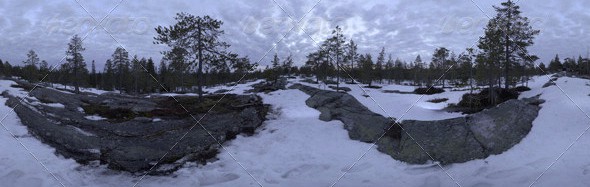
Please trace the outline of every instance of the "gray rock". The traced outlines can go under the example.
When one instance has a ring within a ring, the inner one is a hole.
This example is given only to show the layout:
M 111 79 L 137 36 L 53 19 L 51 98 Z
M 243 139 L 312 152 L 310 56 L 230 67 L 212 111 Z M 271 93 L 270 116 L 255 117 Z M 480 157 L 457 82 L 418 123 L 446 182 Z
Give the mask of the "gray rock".
M 154 175 L 171 173 L 188 161 L 204 162 L 215 157 L 219 148 L 218 144 L 233 139 L 239 133 L 253 134 L 258 127 L 263 123 L 269 106 L 263 105 L 260 97 L 249 95 L 228 95 L 224 98 L 227 102 L 218 103 L 214 110 L 206 115 L 197 112 L 192 114 L 194 118 L 200 120 L 198 124 L 191 116 L 174 113 L 174 102 L 168 101 L 166 97 L 141 98 L 126 96 L 108 95 L 69 94 L 42 87 L 38 87 L 30 94 L 43 102 L 56 102 L 64 104 L 66 108 L 51 107 L 43 105 L 34 105 L 25 99 L 13 96 L 6 92 L 1 95 L 9 99 L 6 104 L 15 108 L 15 112 L 19 117 L 24 125 L 28 127 L 29 132 L 43 142 L 55 148 L 57 154 L 73 159 L 82 164 L 98 161 L 113 169 L 133 172 L 144 173 L 154 166 L 159 159 L 167 153 L 166 157 L 148 174 Z M 85 114 L 79 111 L 78 108 L 90 104 L 105 106 L 109 108 L 123 108 L 130 109 L 136 117 L 128 120 L 108 120 L 94 121 L 84 118 Z M 146 112 L 164 120 L 153 123 L 151 117 L 141 116 L 142 112 Z M 164 111 L 159 103 L 169 104 Z M 182 101 L 191 102 L 190 98 L 178 98 Z M 187 105 L 190 111 L 199 110 Z M 141 107 L 131 107 L 135 104 L 141 105 Z M 154 111 L 147 111 L 153 107 Z M 18 84 L 27 84 L 22 82 Z
M 345 127 L 348 131 L 351 139 L 367 142 L 375 142 L 383 132 L 390 127 L 393 120 L 384 117 L 371 111 L 359 102 L 351 95 L 344 93 L 323 90 L 299 84 L 295 84 L 290 88 L 299 89 L 312 97 L 306 100 L 306 104 L 310 107 L 317 109 L 321 112 L 320 116 L 320 120 L 326 121 L 339 120 L 343 122 Z
M 302 90 L 312 97 L 305 101 L 307 105 L 320 111 L 320 119 L 325 121 L 336 120 L 342 121 L 351 139 L 367 142 L 373 142 L 382 136 L 376 144 L 378 150 L 391 156 L 395 159 L 414 164 L 423 164 L 430 160 L 437 161 L 443 164 L 458 163 L 485 158 L 492 154 L 499 154 L 509 149 L 521 141 L 531 130 L 533 121 L 537 116 L 542 101 L 537 98 L 531 98 L 520 100 L 510 100 L 490 109 L 464 117 L 434 121 L 425 121 L 407 120 L 399 124 L 394 124 L 394 120 L 386 118 L 369 110 L 353 97 L 345 93 L 320 90 L 312 87 L 296 84 L 290 88 Z
M 335 90 L 348 92 L 352 91 L 351 88 L 347 87 L 338 86 L 340 87 L 337 88 L 336 86 L 332 86 L 332 85 L 328 87 Z
M 262 82 L 252 85 L 253 89 L 248 90 L 245 92 L 250 93 L 258 93 L 262 92 L 267 93 L 272 92 L 277 90 L 286 89 L 286 86 L 288 82 L 287 78 L 283 77 L 281 77 L 274 81 L 266 81 Z

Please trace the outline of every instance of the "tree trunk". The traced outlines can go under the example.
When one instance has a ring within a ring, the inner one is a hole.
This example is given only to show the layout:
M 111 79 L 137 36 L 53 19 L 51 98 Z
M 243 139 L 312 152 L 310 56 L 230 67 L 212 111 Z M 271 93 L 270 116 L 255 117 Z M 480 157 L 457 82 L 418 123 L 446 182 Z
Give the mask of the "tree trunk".
M 198 32 L 198 36 L 197 40 L 199 46 L 198 51 L 198 61 L 197 82 L 198 92 L 199 100 L 202 100 L 203 96 L 203 92 L 202 88 L 203 86 L 203 82 L 202 63 L 203 59 L 202 50 L 203 52 L 201 37 L 202 32 L 200 26 L 199 27 Z
M 80 93 L 78 79 L 78 64 L 76 61 L 74 64 L 74 79 L 75 93 Z
M 336 55 L 337 72 L 336 90 L 338 93 L 339 91 L 340 75 L 340 71 L 339 58 L 338 51 Z
M 505 50 L 505 62 L 504 66 L 505 66 L 504 70 L 505 78 L 505 89 L 507 89 L 509 88 L 510 80 L 509 70 L 510 62 L 510 40 L 509 35 L 511 27 L 511 8 L 513 7 L 508 7 L 508 13 L 507 26 L 505 36 L 506 43 Z M 511 3 L 510 0 L 508 1 L 509 5 Z

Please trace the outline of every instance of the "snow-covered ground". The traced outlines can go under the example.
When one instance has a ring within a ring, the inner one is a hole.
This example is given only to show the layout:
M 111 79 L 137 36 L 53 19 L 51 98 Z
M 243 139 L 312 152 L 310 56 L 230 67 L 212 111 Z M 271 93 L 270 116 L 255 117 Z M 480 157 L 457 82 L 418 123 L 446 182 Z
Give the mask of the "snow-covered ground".
M 307 95 L 297 90 L 283 90 L 267 94 L 260 94 L 265 102 L 273 105 L 274 110 L 264 127 L 256 135 L 248 137 L 238 136 L 236 140 L 226 143 L 217 160 L 204 166 L 188 165 L 170 176 L 146 176 L 138 186 L 257 186 L 261 184 L 265 186 L 329 186 L 356 161 L 355 166 L 335 186 L 455 186 L 459 184 L 463 186 L 529 186 L 590 125 L 590 120 L 578 107 L 585 111 L 590 111 L 589 80 L 570 78 L 560 78 L 557 82 L 558 86 L 541 88 L 548 79 L 542 75 L 529 85 L 533 90 L 523 93 L 522 98 L 542 94 L 541 98 L 546 100 L 528 136 L 519 144 L 502 154 L 479 160 L 445 166 L 446 173 L 436 166 L 428 165 L 408 165 L 370 148 L 371 144 L 350 140 L 340 121 L 324 122 L 318 120 L 319 112 L 306 106 Z M 101 166 L 96 167 L 82 166 L 73 161 L 54 154 L 54 149 L 31 137 L 14 113 L 9 113 L 2 122 L 7 129 L 0 129 L 0 186 L 61 186 L 60 182 L 67 186 L 132 186 L 141 178 L 126 173 L 111 171 Z M 379 90 L 366 89 L 371 97 L 363 97 L 363 90 L 353 85 L 345 85 L 354 90 L 349 92 L 375 112 L 398 118 L 408 111 L 402 119 L 441 119 L 461 116 L 437 110 L 442 106 L 429 104 L 426 100 L 437 98 L 450 98 L 445 104 L 457 102 L 464 92 L 447 92 L 422 98 L 418 95 L 383 93 Z M 586 133 L 537 181 L 536 186 L 590 186 L 590 137 Z M 9 87 L 10 81 L 0 81 L 0 91 L 9 90 L 15 94 L 19 90 Z M 5 114 L 12 109 L 4 105 L 6 98 L 0 98 L 0 114 Z M 391 85 L 382 89 L 399 90 L 414 89 L 402 86 Z M 239 85 L 237 92 L 245 90 L 247 86 Z M 357 161 L 366 152 L 366 156 Z M 408 110 L 415 103 L 414 108 Z

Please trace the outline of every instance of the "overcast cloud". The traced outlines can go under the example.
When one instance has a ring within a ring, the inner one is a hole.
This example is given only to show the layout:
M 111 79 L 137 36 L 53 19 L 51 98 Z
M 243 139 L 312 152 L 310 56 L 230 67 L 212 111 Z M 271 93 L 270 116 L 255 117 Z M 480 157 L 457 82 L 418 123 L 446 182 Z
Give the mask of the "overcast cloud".
M 0 1 L 0 59 L 7 60 L 12 64 L 21 64 L 30 48 L 35 50 L 43 60 L 47 60 L 51 64 L 57 64 L 64 56 L 67 42 L 72 35 L 89 36 L 83 41 L 86 48 L 84 55 L 87 62 L 95 60 L 100 70 L 117 46 L 122 45 L 133 55 L 153 58 L 158 62 L 161 58 L 160 52 L 167 47 L 153 44 L 154 28 L 159 25 L 170 25 L 175 23 L 173 18 L 177 12 L 186 12 L 196 15 L 209 15 L 224 22 L 223 29 L 227 32 L 222 39 L 232 44 L 231 50 L 242 55 L 248 55 L 254 63 L 261 59 L 270 48 L 287 33 L 286 37 L 277 44 L 277 51 L 280 56 L 294 55 L 298 65 L 302 64 L 307 53 L 318 48 L 314 41 L 320 42 L 327 37 L 333 27 L 339 25 L 343 27 L 347 39 L 352 39 L 359 44 L 359 50 L 364 53 L 368 52 L 376 54 L 382 46 L 396 58 L 411 61 L 419 54 L 429 62 L 431 52 L 438 47 L 446 47 L 458 53 L 473 45 L 482 34 L 487 18 L 484 12 L 492 18 L 495 14 L 492 5 L 498 4 L 502 1 L 475 0 L 481 10 L 469 0 L 393 1 L 380 0 L 368 1 L 333 1 L 323 0 L 302 20 L 300 25 L 304 32 L 298 27 L 288 32 L 293 25 L 288 15 L 297 21 L 316 4 L 317 0 L 275 0 L 288 14 L 284 13 L 272 0 L 251 0 L 247 1 L 217 0 L 185 1 L 125 0 L 113 10 L 120 0 L 104 0 L 98 1 L 80 0 L 79 4 L 74 0 L 34 1 L 29 0 L 19 1 Z M 520 0 L 519 4 L 524 14 L 532 20 L 534 27 L 541 30 L 541 34 L 535 39 L 536 44 L 530 48 L 531 52 L 541 57 L 541 62 L 548 62 L 557 52 L 562 57 L 585 56 L 589 45 L 588 32 L 590 20 L 590 13 L 586 10 L 590 5 L 590 1 Z M 90 15 L 99 21 L 112 10 L 102 25 L 110 32 L 112 36 L 99 27 L 88 33 L 96 24 Z M 259 62 L 263 66 L 269 65 L 272 52 Z

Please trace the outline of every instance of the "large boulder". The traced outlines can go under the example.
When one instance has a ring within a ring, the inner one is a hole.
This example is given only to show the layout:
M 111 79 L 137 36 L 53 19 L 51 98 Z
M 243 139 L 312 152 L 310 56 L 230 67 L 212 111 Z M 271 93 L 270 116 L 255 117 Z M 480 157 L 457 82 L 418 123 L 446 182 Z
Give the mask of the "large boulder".
M 391 120 L 372 112 L 358 101 L 352 96 L 348 94 L 339 92 L 323 90 L 299 84 L 295 84 L 291 88 L 299 89 L 311 96 L 306 102 L 307 105 L 320 111 L 320 120 L 326 121 L 339 120 L 344 123 L 344 127 L 348 130 L 350 138 L 364 142 L 373 142 L 378 139 L 382 132 L 390 126 Z
M 58 155 L 73 159 L 82 164 L 98 161 L 112 169 L 142 173 L 150 170 L 149 174 L 165 174 L 174 171 L 187 162 L 194 161 L 203 163 L 215 157 L 219 148 L 219 144 L 235 138 L 237 134 L 244 133 L 250 135 L 263 123 L 269 106 L 263 104 L 260 97 L 253 95 L 226 95 L 222 102 L 217 103 L 218 97 L 199 99 L 192 97 L 178 97 L 174 99 L 166 97 L 158 97 L 144 98 L 128 96 L 85 94 L 72 94 L 38 86 L 27 98 L 8 92 L 1 94 L 9 100 L 5 104 L 12 106 L 24 125 L 28 127 L 29 132 L 45 143 L 55 148 Z M 108 114 L 113 112 L 125 111 L 126 115 L 112 115 L 103 120 L 92 120 L 88 115 Z M 47 102 L 61 103 L 66 107 L 55 107 Z M 175 100 L 184 104 L 181 107 Z M 209 110 L 214 104 L 215 108 Z
M 391 156 L 395 159 L 414 164 L 423 164 L 429 161 L 435 161 L 445 164 L 466 162 L 470 160 L 485 158 L 492 154 L 499 154 L 509 149 L 521 141 L 531 130 L 533 121 L 537 116 L 542 101 L 537 98 L 532 98 L 520 100 L 510 100 L 490 109 L 463 117 L 443 120 L 429 121 L 406 120 L 399 124 L 394 124 L 394 120 L 372 112 L 353 97 L 345 93 L 324 90 L 297 84 L 290 87 L 307 93 L 311 97 L 305 101 L 307 105 L 320 111 L 320 119 L 325 121 L 336 120 L 342 121 L 351 139 L 367 142 L 376 142 L 378 150 Z

